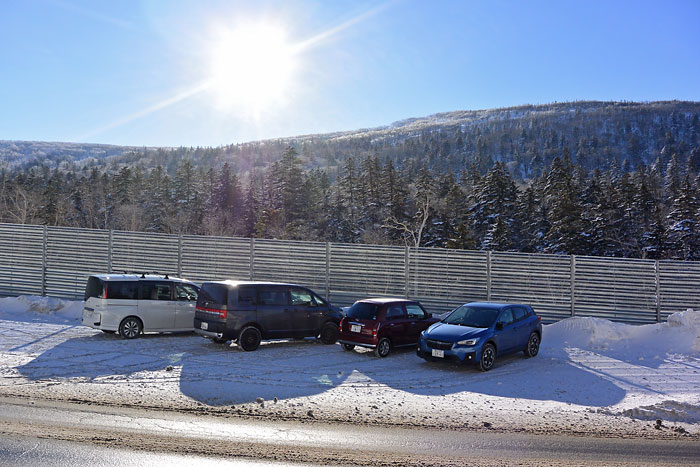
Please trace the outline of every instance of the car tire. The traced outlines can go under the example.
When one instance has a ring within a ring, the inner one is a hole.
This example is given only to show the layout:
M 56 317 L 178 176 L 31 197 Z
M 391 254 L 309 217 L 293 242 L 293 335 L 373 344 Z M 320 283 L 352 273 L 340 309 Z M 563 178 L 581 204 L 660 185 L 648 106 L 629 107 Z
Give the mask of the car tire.
M 142 333 L 143 327 L 142 323 L 140 319 L 132 316 L 124 319 L 120 324 L 119 329 L 119 333 L 122 338 L 127 339 L 132 339 L 138 337 Z
M 482 351 L 481 357 L 479 363 L 479 369 L 484 372 L 492 369 L 495 364 L 496 358 L 496 349 L 492 344 L 488 343 L 483 346 Z
M 355 345 L 354 344 L 350 344 L 344 343 L 342 346 L 343 350 L 348 351 L 352 351 L 355 347 Z
M 375 356 L 382 358 L 388 356 L 391 350 L 391 341 L 387 338 L 381 338 L 374 350 Z
M 538 354 L 540 345 L 540 340 L 539 336 L 536 332 L 532 332 L 529 337 L 526 349 L 525 348 L 524 352 L 527 357 L 534 357 Z
M 261 333 L 256 327 L 252 326 L 248 326 L 241 330 L 238 339 L 238 346 L 243 350 L 247 352 L 254 351 L 258 348 L 261 341 Z
M 339 332 L 338 325 L 330 322 L 323 325 L 320 334 L 320 339 L 322 343 L 328 345 L 333 344 L 337 341 L 339 336 Z

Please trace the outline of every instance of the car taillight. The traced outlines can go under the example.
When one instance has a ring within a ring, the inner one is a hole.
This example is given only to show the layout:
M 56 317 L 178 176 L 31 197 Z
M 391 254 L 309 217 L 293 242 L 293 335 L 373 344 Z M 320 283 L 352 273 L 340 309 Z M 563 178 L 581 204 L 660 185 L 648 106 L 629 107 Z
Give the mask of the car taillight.
M 378 330 L 380 323 L 376 323 L 373 328 L 372 331 L 372 336 L 375 337 L 377 336 Z
M 342 318 L 339 324 L 339 331 L 342 331 L 344 325 L 345 319 L 346 318 Z
M 104 291 L 102 297 L 104 299 L 108 298 L 107 297 L 107 284 L 105 284 Z
M 227 310 L 223 309 L 224 310 L 200 307 L 196 307 L 196 310 L 204 312 L 213 313 L 217 314 L 220 319 L 226 319 L 227 315 Z
M 539 323 L 540 321 L 541 323 L 541 317 L 539 316 L 537 318 Z

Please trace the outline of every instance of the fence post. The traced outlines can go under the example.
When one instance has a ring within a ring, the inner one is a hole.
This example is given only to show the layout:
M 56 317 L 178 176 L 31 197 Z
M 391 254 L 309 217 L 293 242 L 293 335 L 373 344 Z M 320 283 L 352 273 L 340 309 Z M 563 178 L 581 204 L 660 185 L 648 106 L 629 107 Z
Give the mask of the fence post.
M 178 236 L 178 254 L 177 275 L 178 277 L 182 277 L 182 267 L 183 245 L 183 237 L 181 233 Z
M 486 270 L 487 282 L 487 301 L 491 301 L 491 258 L 491 251 L 487 249 L 486 254 L 486 266 L 487 272 Z
M 48 230 L 46 224 L 43 227 L 43 239 L 42 262 L 41 290 L 41 296 L 46 296 L 47 257 Z
M 575 285 L 576 263 L 576 256 L 571 254 L 570 259 L 570 289 L 571 297 L 570 295 L 571 308 L 570 313 L 573 318 L 575 315 Z
M 656 322 L 658 323 L 661 321 L 660 316 L 661 297 L 660 292 L 660 264 L 659 260 L 655 260 L 655 275 L 656 297 Z
M 255 251 L 255 239 L 251 237 L 250 240 L 250 270 L 249 274 L 250 276 L 250 280 L 253 281 L 255 277 L 254 270 L 255 254 L 254 249 Z
M 326 242 L 326 300 L 330 302 L 330 266 L 331 250 L 331 246 L 330 242 Z
M 107 269 L 108 273 L 112 274 L 113 270 L 113 231 L 111 228 L 108 232 L 108 248 Z
M 407 299 L 409 298 L 410 278 L 410 271 L 409 273 L 410 265 L 410 247 L 406 245 L 405 250 L 404 262 L 405 268 L 405 281 L 404 285 L 405 289 L 405 298 Z

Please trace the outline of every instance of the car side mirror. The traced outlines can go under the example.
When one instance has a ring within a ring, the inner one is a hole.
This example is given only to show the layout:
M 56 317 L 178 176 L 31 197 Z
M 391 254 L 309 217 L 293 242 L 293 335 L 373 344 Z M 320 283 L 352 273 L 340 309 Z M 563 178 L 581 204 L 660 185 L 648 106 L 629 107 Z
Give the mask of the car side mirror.
M 497 324 L 496 322 L 495 329 L 500 330 L 501 330 L 505 327 L 504 326 L 502 322 L 498 322 Z
M 424 319 L 432 318 L 433 317 L 433 313 L 427 312 Z

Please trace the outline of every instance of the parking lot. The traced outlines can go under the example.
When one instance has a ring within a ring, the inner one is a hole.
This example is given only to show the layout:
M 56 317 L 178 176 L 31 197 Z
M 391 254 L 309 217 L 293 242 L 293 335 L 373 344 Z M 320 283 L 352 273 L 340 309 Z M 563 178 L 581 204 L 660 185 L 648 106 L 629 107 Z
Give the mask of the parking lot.
M 197 411 L 232 416 L 328 420 L 358 423 L 437 426 L 452 428 L 480 428 L 542 432 L 565 431 L 664 436 L 676 436 L 684 431 L 697 435 L 700 418 L 700 359 L 693 349 L 698 333 L 683 326 L 654 325 L 635 327 L 588 319 L 567 320 L 545 327 L 540 355 L 530 360 L 519 354 L 501 359 L 491 372 L 481 373 L 474 368 L 422 361 L 412 349 L 398 350 L 387 358 L 377 359 L 370 350 L 343 351 L 340 345 L 325 346 L 313 339 L 265 341 L 256 352 L 246 352 L 191 334 L 151 334 L 129 341 L 78 325 L 80 302 L 41 302 L 41 298 L 2 299 L 0 318 L 0 395 L 182 411 Z M 656 418 L 663 419 L 664 431 L 654 428 Z M 649 335 L 655 336 L 656 343 L 649 346 Z

